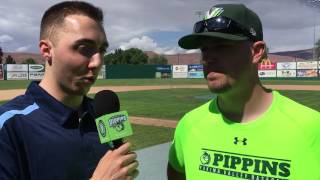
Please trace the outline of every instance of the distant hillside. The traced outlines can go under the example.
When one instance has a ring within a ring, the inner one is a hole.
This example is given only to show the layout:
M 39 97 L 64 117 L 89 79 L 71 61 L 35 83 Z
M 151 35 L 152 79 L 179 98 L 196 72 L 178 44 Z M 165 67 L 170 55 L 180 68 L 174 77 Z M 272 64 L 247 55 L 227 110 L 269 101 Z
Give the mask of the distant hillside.
M 191 53 L 187 54 L 182 54 L 166 55 L 162 55 L 168 60 L 168 64 L 198 64 L 200 63 L 201 55 L 198 53 Z M 150 58 L 154 57 L 155 56 L 160 55 L 152 51 L 144 51 L 145 54 Z
M 313 55 L 312 52 L 314 51 L 311 49 L 307 49 L 305 50 L 289 51 L 281 52 L 277 52 L 268 54 L 269 59 L 273 62 L 295 61 L 301 61 L 308 60 L 312 59 Z M 201 59 L 201 54 L 199 53 L 182 54 L 178 53 L 180 54 L 170 55 L 164 55 L 168 60 L 168 64 L 199 64 Z M 34 59 L 37 63 L 42 64 L 44 64 L 44 60 L 40 54 L 30 53 L 4 53 L 4 57 L 8 56 L 6 55 L 11 55 L 18 65 L 27 59 L 30 58 Z M 145 51 L 145 54 L 149 57 L 153 57 L 160 54 L 158 54 L 152 51 Z
M 313 57 L 313 49 L 307 49 L 305 50 L 288 51 L 282 52 L 269 53 L 272 54 L 284 56 L 289 56 L 303 59 L 308 60 L 312 59 Z
M 35 60 L 38 64 L 44 64 L 44 60 L 43 60 L 41 55 L 40 54 L 30 53 L 19 53 L 9 52 L 5 52 L 3 58 L 4 59 L 9 55 L 11 55 L 14 60 L 15 60 L 17 64 L 21 64 L 23 61 L 29 58 L 31 58 Z

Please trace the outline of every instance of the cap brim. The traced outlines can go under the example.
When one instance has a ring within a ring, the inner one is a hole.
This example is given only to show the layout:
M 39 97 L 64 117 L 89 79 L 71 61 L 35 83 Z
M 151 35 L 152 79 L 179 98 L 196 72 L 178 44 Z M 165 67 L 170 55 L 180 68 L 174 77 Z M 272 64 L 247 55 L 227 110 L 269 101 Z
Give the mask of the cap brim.
M 201 33 L 196 33 L 184 36 L 178 42 L 179 46 L 185 49 L 195 49 L 199 48 L 204 40 L 209 40 L 213 42 L 218 41 L 244 41 L 248 40 L 248 38 L 244 36 L 235 35 L 231 34 L 222 33 L 218 32 L 205 32 Z

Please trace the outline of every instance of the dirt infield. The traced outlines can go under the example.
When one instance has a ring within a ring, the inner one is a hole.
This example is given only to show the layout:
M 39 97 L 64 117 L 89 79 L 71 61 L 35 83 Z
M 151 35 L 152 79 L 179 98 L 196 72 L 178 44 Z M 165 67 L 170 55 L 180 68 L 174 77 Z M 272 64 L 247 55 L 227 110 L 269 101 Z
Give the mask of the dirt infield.
M 129 119 L 131 123 L 135 124 L 144 125 L 153 126 L 166 127 L 171 128 L 175 128 L 178 122 L 179 121 L 171 120 L 160 119 L 152 118 L 138 117 L 134 116 L 130 116 Z
M 117 92 L 137 91 L 146 90 L 154 90 L 165 89 L 188 88 L 199 88 L 203 89 L 208 87 L 205 85 L 163 85 L 159 86 L 110 86 L 92 87 L 89 93 L 93 94 L 98 92 L 102 90 L 108 89 Z M 159 126 L 164 127 L 175 128 L 178 121 L 170 120 L 158 119 L 154 118 L 150 118 L 130 116 L 130 121 L 135 124 L 154 126 Z M 277 90 L 303 90 L 320 91 L 320 85 L 266 85 L 267 88 L 269 88 Z M 13 90 L 0 90 L 0 101 L 9 100 L 19 95 L 20 95 L 24 94 L 25 90 L 23 89 L 15 89 Z

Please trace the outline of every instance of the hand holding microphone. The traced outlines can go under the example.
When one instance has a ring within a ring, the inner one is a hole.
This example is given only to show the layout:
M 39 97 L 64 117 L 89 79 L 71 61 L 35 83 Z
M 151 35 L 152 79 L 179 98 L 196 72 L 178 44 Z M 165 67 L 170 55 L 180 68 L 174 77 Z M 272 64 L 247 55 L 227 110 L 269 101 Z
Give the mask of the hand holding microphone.
M 107 90 L 98 92 L 95 96 L 94 103 L 96 114 L 96 123 L 99 135 L 100 143 L 109 143 L 113 150 L 109 150 L 100 160 L 92 176 L 91 180 L 128 180 L 132 179 L 138 175 L 138 169 L 137 171 L 138 163 L 136 160 L 137 156 L 135 152 L 131 152 L 131 144 L 127 142 L 128 143 L 123 143 L 122 138 L 127 136 L 132 135 L 132 131 L 127 112 L 123 111 L 119 112 L 120 108 L 120 104 L 117 96 L 114 92 Z
M 92 180 L 130 180 L 134 178 L 138 175 L 137 166 L 138 168 L 138 163 L 136 160 L 137 156 L 136 153 L 130 151 L 131 144 L 127 142 L 122 145 L 118 148 L 114 150 L 110 150 L 104 155 L 102 159 L 100 159 L 99 163 L 95 170 L 91 179 Z

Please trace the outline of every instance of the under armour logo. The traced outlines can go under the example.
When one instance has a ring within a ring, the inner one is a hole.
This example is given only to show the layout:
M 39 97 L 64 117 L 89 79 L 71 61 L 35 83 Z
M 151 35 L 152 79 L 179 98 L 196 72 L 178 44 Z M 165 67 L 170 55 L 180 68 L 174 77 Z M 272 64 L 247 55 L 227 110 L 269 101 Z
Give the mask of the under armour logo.
M 243 145 L 247 145 L 247 140 L 248 139 L 244 138 L 242 140 L 237 137 L 235 137 L 234 140 L 234 144 L 236 144 L 237 146 L 238 142 L 242 142 Z

